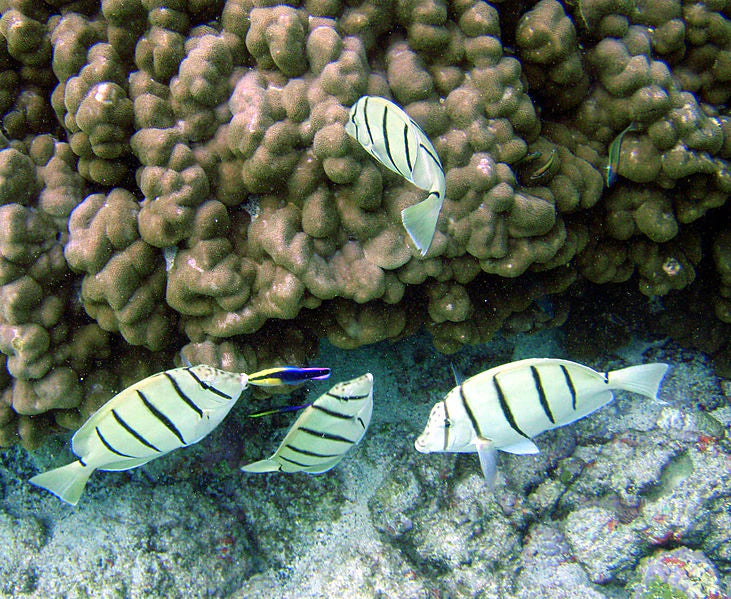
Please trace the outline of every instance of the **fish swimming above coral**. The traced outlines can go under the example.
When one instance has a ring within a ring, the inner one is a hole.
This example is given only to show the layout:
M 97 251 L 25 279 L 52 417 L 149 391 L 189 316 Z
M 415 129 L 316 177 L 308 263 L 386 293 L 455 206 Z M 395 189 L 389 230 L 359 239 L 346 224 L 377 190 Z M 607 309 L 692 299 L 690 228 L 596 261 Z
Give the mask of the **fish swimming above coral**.
M 65 466 L 32 477 L 29 482 L 49 491 L 71 505 L 77 504 L 90 476 L 95 470 L 120 471 L 134 468 L 179 448 L 191 445 L 201 440 L 217 427 L 233 407 L 249 385 L 268 386 L 299 383 L 327 378 L 330 372 L 328 368 L 307 368 L 283 367 L 266 369 L 250 375 L 225 371 L 204 365 L 177 368 L 154 374 L 132 385 L 116 395 L 98 409 L 72 437 L 72 451 L 79 459 Z
M 629 132 L 640 131 L 639 127 L 635 122 L 631 122 L 627 127 L 618 134 L 609 146 L 608 153 L 608 160 L 605 169 L 605 181 L 608 188 L 612 186 L 617 181 L 621 152 L 621 148 L 625 135 Z
M 438 218 L 444 200 L 446 187 L 444 170 L 437 153 L 432 144 L 418 124 L 402 109 L 387 99 L 375 96 L 363 96 L 351 107 L 349 119 L 345 127 L 347 133 L 357 141 L 375 159 L 393 172 L 399 174 L 418 187 L 430 193 L 424 201 L 403 210 L 401 214 L 403 225 L 423 257 L 427 253 L 435 232 Z
M 668 366 L 661 363 L 637 365 L 605 373 L 598 372 L 586 366 L 566 360 L 547 358 L 534 358 L 508 363 L 482 372 L 458 384 L 439 402 L 434 405 L 423 433 L 415 440 L 415 448 L 421 453 L 444 452 L 477 452 L 483 472 L 490 488 L 494 488 L 497 450 L 518 454 L 534 454 L 540 451 L 531 439 L 545 431 L 566 425 L 586 416 L 610 402 L 614 397 L 612 390 L 624 390 L 638 393 L 657 401 L 657 393 Z
M 324 473 L 332 468 L 342 459 L 349 449 L 359 443 L 365 434 L 370 422 L 373 404 L 373 376 L 369 372 L 357 378 L 338 383 L 306 408 L 293 424 L 277 450 L 270 458 L 251 463 L 242 467 L 242 471 L 256 473 L 278 471 L 291 473 L 302 471 L 314 474 Z

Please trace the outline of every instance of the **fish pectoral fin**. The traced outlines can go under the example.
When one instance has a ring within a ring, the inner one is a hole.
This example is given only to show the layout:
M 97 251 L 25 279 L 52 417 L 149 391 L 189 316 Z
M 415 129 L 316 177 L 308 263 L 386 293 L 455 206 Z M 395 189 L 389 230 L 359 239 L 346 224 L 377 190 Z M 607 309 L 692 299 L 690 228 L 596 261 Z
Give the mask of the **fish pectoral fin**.
M 436 192 L 432 192 L 426 199 L 419 203 L 403 210 L 401 214 L 403 225 L 422 256 L 426 254 L 432 241 L 436 228 L 437 223 L 443 200 Z
M 500 448 L 502 451 L 510 453 L 523 455 L 528 454 L 537 454 L 541 452 L 534 442 L 529 439 L 526 439 L 512 445 Z
M 480 439 L 475 443 L 482 471 L 490 490 L 494 492 L 495 486 L 495 481 L 497 469 L 497 451 L 492 441 L 485 439 Z
M 270 458 L 251 463 L 241 467 L 241 471 L 255 473 L 261 473 L 279 471 L 281 467 L 280 463 L 275 460 Z

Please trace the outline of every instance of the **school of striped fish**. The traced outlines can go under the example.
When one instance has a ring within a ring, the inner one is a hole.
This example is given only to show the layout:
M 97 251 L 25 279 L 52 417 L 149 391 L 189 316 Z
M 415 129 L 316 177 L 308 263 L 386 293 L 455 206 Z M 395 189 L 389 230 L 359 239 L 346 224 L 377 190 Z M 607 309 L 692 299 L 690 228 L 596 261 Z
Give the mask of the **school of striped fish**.
M 656 401 L 659 388 L 668 366 L 661 363 L 642 364 L 604 373 L 571 361 L 547 358 L 534 358 L 509 363 L 482 372 L 456 385 L 444 398 L 433 406 L 424 431 L 415 441 L 416 450 L 423 453 L 442 452 L 477 453 L 485 479 L 491 489 L 495 486 L 497 450 L 517 454 L 534 454 L 540 452 L 532 438 L 546 431 L 569 424 L 592 413 L 613 400 L 613 390 L 624 390 L 637 393 Z
M 612 401 L 614 390 L 627 390 L 657 400 L 657 393 L 668 366 L 660 363 L 639 365 L 603 373 L 568 360 L 534 358 L 497 366 L 463 381 L 455 374 L 457 385 L 433 406 L 425 428 L 414 444 L 418 452 L 476 452 L 489 488 L 495 488 L 498 450 L 516 454 L 534 454 L 540 451 L 532 439 L 543 432 L 572 423 Z M 135 468 L 175 450 L 201 441 L 222 422 L 249 386 L 294 385 L 331 376 L 328 368 L 275 367 L 252 374 L 226 372 L 206 365 L 187 366 L 160 372 L 126 388 L 98 409 L 71 438 L 71 449 L 78 459 L 70 464 L 32 477 L 29 481 L 75 506 L 94 470 L 120 471 Z M 404 227 L 422 257 L 429 251 L 445 196 L 445 174 L 438 154 L 421 127 L 404 111 L 388 99 L 364 95 L 352 106 L 345 129 L 375 160 L 429 194 L 424 200 L 401 211 Z M 246 465 L 240 470 L 251 473 L 278 472 L 319 474 L 331 470 L 366 435 L 373 409 L 373 375 L 368 373 L 351 380 L 340 382 L 310 404 L 269 409 L 247 415 L 251 418 L 303 409 L 272 456 Z M 626 133 L 638 130 L 633 122 L 610 144 L 605 184 L 610 187 L 616 180 L 622 141 Z M 557 154 L 555 149 L 528 179 L 535 184 L 553 167 Z M 176 248 L 163 249 L 168 270 L 173 264 Z M 525 158 L 532 161 L 542 155 L 534 152 Z

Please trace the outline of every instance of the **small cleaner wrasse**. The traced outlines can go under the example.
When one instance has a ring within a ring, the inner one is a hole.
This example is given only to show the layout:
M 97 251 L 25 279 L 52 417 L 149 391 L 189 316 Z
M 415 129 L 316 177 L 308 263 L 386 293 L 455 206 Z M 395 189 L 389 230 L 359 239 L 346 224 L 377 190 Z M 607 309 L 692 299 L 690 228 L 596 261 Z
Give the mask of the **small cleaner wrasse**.
M 563 426 L 584 417 L 612 401 L 614 389 L 634 392 L 656 400 L 660 384 L 668 368 L 666 364 L 657 363 L 633 366 L 606 373 L 601 373 L 580 364 L 565 360 L 547 358 L 543 359 L 528 359 L 506 364 L 487 370 L 460 383 L 447 394 L 444 399 L 433 406 L 425 429 L 415 442 L 415 448 L 421 453 L 442 452 L 477 452 L 488 485 L 493 489 L 496 472 L 496 450 L 518 454 L 534 454 L 540 451 L 531 439 L 545 431 Z
M 337 384 L 307 407 L 303 411 L 293 424 L 279 447 L 270 458 L 251 463 L 240 469 L 246 472 L 257 473 L 278 471 L 291 473 L 302 471 L 313 474 L 323 473 L 334 467 L 352 447 L 359 443 L 365 434 L 371 419 L 373 404 L 373 376 L 369 372 L 357 378 Z
M 80 459 L 65 466 L 35 476 L 28 481 L 49 491 L 71 505 L 77 504 L 91 474 L 96 470 L 119 471 L 134 468 L 179 448 L 197 443 L 217 427 L 241 397 L 249 384 L 260 386 L 301 383 L 307 380 L 325 378 L 329 375 L 329 369 L 284 367 L 265 370 L 251 375 L 228 372 L 204 365 L 181 367 L 155 374 L 134 384 L 113 397 L 96 411 L 72 437 L 72 451 Z

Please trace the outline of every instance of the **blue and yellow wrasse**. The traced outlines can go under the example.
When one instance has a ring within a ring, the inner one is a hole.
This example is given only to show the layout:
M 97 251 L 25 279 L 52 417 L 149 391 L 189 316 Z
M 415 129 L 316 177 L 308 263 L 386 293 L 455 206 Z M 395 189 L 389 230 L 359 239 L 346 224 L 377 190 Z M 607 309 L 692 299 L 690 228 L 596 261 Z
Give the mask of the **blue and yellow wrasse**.
M 249 384 L 260 386 L 275 386 L 284 384 L 291 385 L 299 384 L 311 380 L 322 380 L 327 379 L 330 375 L 330 368 L 302 368 L 285 366 L 283 367 L 277 367 L 261 370 L 249 376 L 248 380 Z
M 247 414 L 246 416 L 249 418 L 256 418 L 263 417 L 271 415 L 284 413 L 298 410 L 303 409 L 313 404 L 310 403 L 296 406 L 281 406 L 277 407 L 269 408 L 259 411 Z

